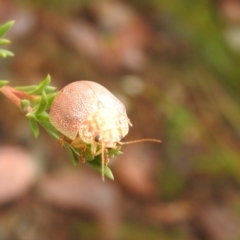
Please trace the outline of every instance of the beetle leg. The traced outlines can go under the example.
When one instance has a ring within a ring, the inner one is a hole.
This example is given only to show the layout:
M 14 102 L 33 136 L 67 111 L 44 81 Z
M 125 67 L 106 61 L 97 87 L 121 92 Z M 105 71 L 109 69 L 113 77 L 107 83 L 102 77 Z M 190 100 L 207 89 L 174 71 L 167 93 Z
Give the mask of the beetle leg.
M 110 161 L 108 153 L 108 149 L 106 148 L 105 147 L 104 156 L 104 161 L 106 166 L 109 162 Z
M 65 138 L 64 140 L 65 136 L 63 135 L 62 134 L 59 138 L 58 143 L 59 143 L 62 148 L 64 143 Z
M 101 167 L 102 181 L 106 180 L 105 179 L 104 173 L 104 169 L 107 164 L 109 161 L 108 153 L 108 149 L 105 146 L 104 142 L 101 143 L 101 148 L 93 154 L 95 155 L 93 156 L 96 156 L 100 154 L 101 154 Z
M 80 154 L 79 158 L 82 163 L 85 163 L 86 161 L 84 155 L 84 153 L 87 147 L 86 144 L 81 141 L 80 138 L 76 137 L 78 138 L 75 138 L 72 142 L 71 140 L 70 144 L 73 148 L 80 149 Z
M 64 142 L 66 142 L 70 144 L 71 144 L 72 141 L 67 138 L 63 135 L 62 134 L 59 138 L 58 142 L 62 148 L 64 144 Z
M 83 163 L 87 162 L 86 161 L 85 157 L 84 156 L 84 152 L 85 152 L 87 148 L 86 144 L 81 144 L 83 145 L 79 146 L 80 152 L 80 161 Z
M 109 161 L 109 159 L 107 155 L 107 150 L 103 141 L 101 144 L 101 150 L 100 148 L 97 152 L 96 151 L 94 155 L 96 156 L 100 154 L 101 154 L 101 169 L 102 181 L 106 180 L 105 179 L 104 172 L 104 168 Z
M 130 119 L 128 119 L 128 123 L 132 128 L 132 122 L 131 124 Z
M 79 149 L 85 148 L 86 144 L 78 137 L 77 137 L 72 141 L 70 142 L 72 143 L 70 143 L 72 147 L 77 148 L 81 148 Z
M 84 151 L 86 150 L 86 146 L 85 149 L 81 150 L 79 158 L 82 163 L 85 163 L 86 161 L 84 155 Z
M 91 152 L 93 156 L 96 156 L 101 153 L 101 149 L 98 151 L 97 152 L 98 143 L 95 143 L 95 142 L 91 144 Z

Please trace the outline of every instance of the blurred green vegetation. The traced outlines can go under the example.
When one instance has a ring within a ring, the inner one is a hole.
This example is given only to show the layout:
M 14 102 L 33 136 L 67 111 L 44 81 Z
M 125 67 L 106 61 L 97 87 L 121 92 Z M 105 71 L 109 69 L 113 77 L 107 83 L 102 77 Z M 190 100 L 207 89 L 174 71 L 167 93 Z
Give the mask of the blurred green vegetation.
M 168 240 L 173 239 L 178 240 L 182 240 L 186 239 L 186 235 L 183 230 L 179 229 L 172 230 L 166 231 L 165 229 L 158 226 L 146 226 L 145 224 L 141 226 L 141 224 L 137 225 L 136 223 L 132 223 L 128 222 L 123 228 L 121 232 L 121 239 L 128 240 L 134 239 L 143 240 L 147 239 L 156 240 Z
M 240 99 L 239 95 L 240 85 L 240 56 L 238 52 L 234 52 L 226 41 L 225 31 L 231 24 L 224 20 L 219 9 L 219 2 L 203 0 L 191 1 L 187 0 L 137 1 L 130 1 L 142 11 L 146 8 L 151 14 L 151 18 L 155 20 L 159 19 L 166 23 L 165 28 L 167 32 L 174 35 L 176 41 L 183 43 L 187 50 L 183 55 L 179 49 L 169 58 L 165 57 L 167 68 L 163 67 L 172 83 L 167 83 L 169 88 L 180 85 L 180 98 L 169 99 L 169 90 L 165 93 L 160 90 L 158 107 L 167 119 L 165 123 L 166 137 L 164 147 L 164 163 L 161 180 L 161 195 L 168 198 L 179 196 L 186 190 L 186 183 L 190 173 L 182 174 L 176 162 L 189 157 L 191 173 L 203 174 L 207 178 L 213 179 L 232 178 L 239 186 L 240 166 L 239 138 L 240 106 Z M 187 146 L 192 153 L 185 156 L 181 151 Z M 197 142 L 201 144 L 196 152 L 190 149 Z M 164 61 L 160 56 L 158 60 L 160 65 Z M 180 56 L 180 62 L 176 61 Z
M 238 80 L 240 76 L 240 71 L 238 66 L 240 60 L 238 55 L 232 51 L 226 43 L 224 36 L 224 31 L 226 24 L 223 20 L 219 11 L 218 4 L 216 1 L 200 0 L 193 1 L 189 0 L 176 1 L 178 0 L 163 0 L 159 1 L 155 0 L 148 1 L 144 0 L 138 1 L 132 0 L 131 2 L 136 5 L 141 9 L 147 8 L 152 14 L 153 18 L 167 18 L 167 21 L 172 23 L 168 26 L 173 29 L 167 29 L 174 31 L 181 37 L 183 37 L 192 48 L 188 56 L 193 60 L 197 61 L 208 68 L 212 68 L 212 70 L 218 77 L 222 84 L 234 93 L 236 89 L 240 87 L 240 83 Z M 239 97 L 236 93 L 235 97 L 239 99 Z

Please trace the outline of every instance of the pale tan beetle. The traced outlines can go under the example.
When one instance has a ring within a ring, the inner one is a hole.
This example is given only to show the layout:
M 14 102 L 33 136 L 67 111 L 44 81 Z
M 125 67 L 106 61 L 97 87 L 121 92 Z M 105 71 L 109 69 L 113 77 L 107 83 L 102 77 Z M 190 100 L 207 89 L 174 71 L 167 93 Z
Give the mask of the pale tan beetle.
M 112 93 L 98 83 L 90 81 L 77 81 L 66 86 L 58 93 L 53 102 L 50 110 L 49 117 L 51 123 L 61 133 L 72 141 L 71 146 L 83 148 L 87 144 L 91 144 L 91 152 L 93 156 L 102 154 L 102 178 L 104 181 L 104 165 L 108 162 L 107 153 L 109 148 L 113 149 L 122 144 L 121 139 L 126 136 L 129 130 L 130 121 L 127 115 L 125 107 Z

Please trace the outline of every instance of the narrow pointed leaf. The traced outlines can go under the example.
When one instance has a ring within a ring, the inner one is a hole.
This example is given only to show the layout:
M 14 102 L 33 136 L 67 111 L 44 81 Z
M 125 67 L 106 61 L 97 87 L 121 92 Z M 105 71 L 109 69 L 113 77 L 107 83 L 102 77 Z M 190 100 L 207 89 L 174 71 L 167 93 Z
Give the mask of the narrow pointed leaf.
M 59 140 L 60 138 L 60 134 L 58 132 L 54 131 L 52 131 L 52 130 L 48 128 L 46 123 L 40 123 L 44 128 L 50 136 L 52 136 L 55 140 Z
M 21 86 L 13 87 L 17 90 L 27 92 L 32 91 L 38 86 L 36 85 L 31 85 L 27 86 Z
M 45 90 L 46 87 L 50 84 L 51 80 L 50 75 L 47 75 L 47 76 L 43 81 L 38 84 L 34 90 L 27 92 L 30 94 L 41 94 L 43 90 Z
M 38 86 L 39 85 L 30 85 L 28 86 L 19 86 L 15 87 L 16 90 L 23 91 L 29 93 L 33 92 Z M 46 86 L 44 89 L 44 90 L 46 94 L 51 93 L 55 91 L 56 91 L 56 87 L 52 86 Z
M 96 170 L 101 173 L 101 157 L 99 154 L 98 157 L 97 155 L 93 161 L 88 161 L 89 164 Z M 108 166 L 105 166 L 104 169 L 104 175 L 109 178 L 109 179 L 114 180 L 114 178 L 113 174 L 111 170 Z
M 7 57 L 11 57 L 15 55 L 13 53 L 9 51 L 4 49 L 0 49 L 0 57 L 6 58 Z
M 53 127 L 49 120 L 49 117 L 47 113 L 45 112 L 44 112 L 41 114 L 36 116 L 37 120 L 45 129 L 55 140 L 59 140 L 61 134 Z
M 0 45 L 5 45 L 10 43 L 11 42 L 7 39 L 0 39 Z
M 92 146 L 88 145 L 84 152 L 84 154 L 83 154 L 86 161 L 93 161 L 95 157 L 95 155 L 94 157 L 92 153 L 91 152 L 91 147 Z
M 32 118 L 29 118 L 29 124 L 32 131 L 36 139 L 39 135 L 39 127 L 37 122 L 36 119 Z
M 70 157 L 73 164 L 73 165 L 77 166 L 75 165 L 78 165 L 79 161 L 79 155 L 75 152 L 77 151 L 74 151 L 72 147 L 69 147 L 71 146 L 67 144 L 66 146 L 65 144 L 65 147 Z
M 46 93 L 43 91 L 42 93 L 41 100 L 38 106 L 37 107 L 36 111 L 35 109 L 35 114 L 38 115 L 45 111 L 48 105 L 48 99 Z
M 10 21 L 0 26 L 0 37 L 1 37 L 6 33 L 7 33 L 10 28 L 11 28 L 15 21 Z
M 56 97 L 57 93 L 56 91 L 56 93 L 48 94 L 47 97 L 48 103 L 46 109 L 50 108 L 55 97 Z
M 56 91 L 57 88 L 53 86 L 48 86 L 46 87 L 45 87 L 44 91 L 47 93 L 51 93 L 55 91 Z

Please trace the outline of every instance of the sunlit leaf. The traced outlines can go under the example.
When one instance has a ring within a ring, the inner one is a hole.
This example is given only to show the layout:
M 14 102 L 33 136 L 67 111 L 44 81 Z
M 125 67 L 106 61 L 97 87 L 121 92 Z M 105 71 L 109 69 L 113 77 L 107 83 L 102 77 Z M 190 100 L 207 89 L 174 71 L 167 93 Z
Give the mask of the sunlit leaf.
M 10 28 L 11 28 L 15 21 L 10 21 L 0 26 L 0 37 L 1 37 L 6 33 L 7 33 Z
M 0 39 L 0 45 L 5 45 L 10 43 L 11 42 L 7 39 Z
M 4 49 L 0 49 L 0 57 L 6 58 L 7 57 L 11 57 L 15 55 L 13 53 L 9 51 Z

